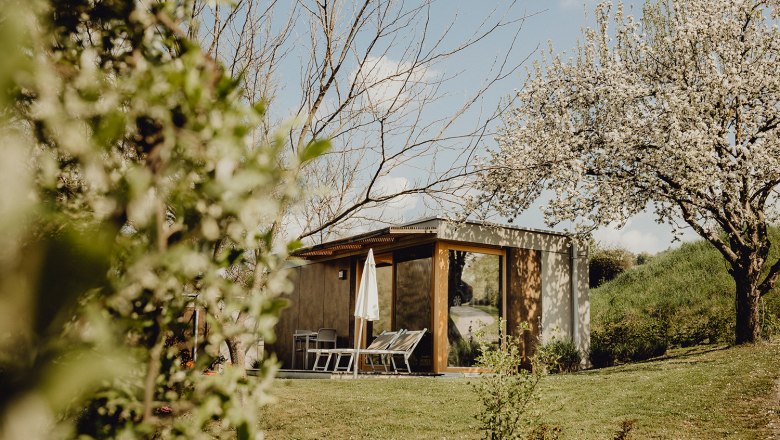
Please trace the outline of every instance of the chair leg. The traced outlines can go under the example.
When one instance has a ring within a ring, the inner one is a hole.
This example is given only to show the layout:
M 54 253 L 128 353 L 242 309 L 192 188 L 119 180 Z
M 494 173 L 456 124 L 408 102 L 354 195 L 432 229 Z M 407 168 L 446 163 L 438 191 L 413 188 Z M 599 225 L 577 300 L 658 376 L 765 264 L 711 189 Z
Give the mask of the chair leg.
M 339 367 L 342 355 L 341 353 L 340 353 L 336 355 L 336 358 L 335 363 L 333 368 L 333 372 L 335 372 L 339 370 Z
M 325 365 L 323 369 L 323 371 L 327 371 L 329 366 L 330 361 L 332 356 L 332 353 L 328 353 L 328 357 L 327 357 Z
M 407 372 L 410 373 L 411 373 L 410 364 L 409 366 L 408 358 L 409 360 L 408 356 L 404 356 L 405 364 L 406 362 Z
M 315 359 L 314 365 L 313 366 L 312 371 L 317 371 L 318 369 L 318 365 L 320 358 L 320 353 L 317 353 Z

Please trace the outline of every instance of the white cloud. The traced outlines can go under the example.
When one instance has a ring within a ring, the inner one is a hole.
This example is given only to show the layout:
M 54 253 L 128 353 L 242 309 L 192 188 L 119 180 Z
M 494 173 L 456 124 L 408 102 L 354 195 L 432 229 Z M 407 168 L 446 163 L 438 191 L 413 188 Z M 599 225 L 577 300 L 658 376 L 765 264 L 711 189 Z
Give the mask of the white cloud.
M 401 216 L 417 208 L 419 197 L 417 194 L 405 194 L 383 203 L 381 207 L 371 208 L 378 213 L 382 211 L 393 216 Z M 376 197 L 390 195 L 409 189 L 411 185 L 408 179 L 404 177 L 383 176 L 378 179 L 372 192 L 372 196 Z
M 599 243 L 606 246 L 615 246 L 624 248 L 634 253 L 646 252 L 653 254 L 679 245 L 680 241 L 672 242 L 673 237 L 671 225 L 665 224 L 659 224 L 655 222 L 655 218 L 652 212 L 645 211 L 631 218 L 622 229 L 613 226 L 603 227 L 595 231 L 593 235 L 595 240 Z M 697 240 L 701 238 L 691 229 L 687 228 L 682 231 L 681 242 L 687 242 Z
M 379 57 L 369 57 L 360 72 L 354 71 L 353 75 L 366 91 L 363 96 L 368 107 L 386 112 L 392 106 L 402 105 L 413 99 L 412 93 L 427 85 L 427 81 L 434 77 L 436 73 L 430 69 L 421 67 L 415 68 L 411 63 L 395 61 L 385 56 Z

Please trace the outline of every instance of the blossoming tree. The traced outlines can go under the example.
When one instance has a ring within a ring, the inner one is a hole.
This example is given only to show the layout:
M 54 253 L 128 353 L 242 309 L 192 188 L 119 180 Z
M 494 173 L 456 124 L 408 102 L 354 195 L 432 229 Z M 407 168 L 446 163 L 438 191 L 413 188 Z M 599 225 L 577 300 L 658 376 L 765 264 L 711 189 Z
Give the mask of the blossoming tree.
M 754 342 L 760 335 L 759 306 L 761 297 L 773 288 L 780 272 L 780 261 L 769 261 L 768 225 L 777 220 L 778 185 L 780 180 L 780 36 L 777 25 L 780 14 L 780 2 L 773 0 L 674 0 L 645 5 L 641 21 L 626 14 L 622 5 L 603 3 L 596 8 L 597 28 L 587 30 L 575 56 L 551 55 L 551 61 L 537 64 L 523 90 L 518 93 L 519 103 L 505 118 L 505 124 L 498 138 L 499 147 L 489 161 L 484 181 L 487 191 L 482 202 L 511 217 L 524 210 L 546 190 L 554 194 L 553 200 L 543 209 L 550 225 L 565 220 L 574 221 L 578 232 L 587 232 L 600 225 L 623 224 L 631 216 L 652 206 L 659 221 L 675 225 L 681 219 L 719 250 L 726 260 L 736 284 L 736 343 Z

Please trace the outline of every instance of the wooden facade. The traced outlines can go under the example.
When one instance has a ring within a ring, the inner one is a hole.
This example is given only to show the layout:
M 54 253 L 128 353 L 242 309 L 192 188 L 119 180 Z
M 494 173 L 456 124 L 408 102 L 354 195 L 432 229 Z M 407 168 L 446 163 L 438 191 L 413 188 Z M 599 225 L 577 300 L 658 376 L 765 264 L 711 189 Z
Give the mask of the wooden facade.
M 430 330 L 415 351 L 413 367 L 419 371 L 446 372 L 473 372 L 477 370 L 467 365 L 468 345 L 474 342 L 462 335 L 472 335 L 472 320 L 468 321 L 465 314 L 472 313 L 492 323 L 489 311 L 507 320 L 507 332 L 523 336 L 523 353 L 530 355 L 539 339 L 569 337 L 585 352 L 588 348 L 589 314 L 586 252 L 577 251 L 569 237 L 553 232 L 495 226 L 476 223 L 454 224 L 441 219 L 427 219 L 397 227 L 392 227 L 299 250 L 290 262 L 294 288 L 289 297 L 290 307 L 284 311 L 276 327 L 277 340 L 265 350 L 276 353 L 284 368 L 290 368 L 293 354 L 293 332 L 302 329 L 334 328 L 339 334 L 339 347 L 353 347 L 355 343 L 353 310 L 364 260 L 369 248 L 373 249 L 379 270 L 383 271 L 384 313 L 386 317 L 369 327 L 368 338 L 384 329 Z M 463 265 L 453 266 L 454 255 L 484 258 L 485 269 L 474 264 L 467 275 L 460 273 L 455 282 L 450 267 L 463 271 Z M 521 322 L 529 322 L 532 331 L 523 333 L 517 330 Z M 462 352 L 453 348 L 453 333 L 464 347 Z M 480 290 L 461 280 L 468 276 L 471 284 L 482 286 Z M 463 284 L 460 291 L 449 284 Z M 299 356 L 295 368 L 303 366 Z M 476 289 L 480 292 L 481 299 L 476 298 Z

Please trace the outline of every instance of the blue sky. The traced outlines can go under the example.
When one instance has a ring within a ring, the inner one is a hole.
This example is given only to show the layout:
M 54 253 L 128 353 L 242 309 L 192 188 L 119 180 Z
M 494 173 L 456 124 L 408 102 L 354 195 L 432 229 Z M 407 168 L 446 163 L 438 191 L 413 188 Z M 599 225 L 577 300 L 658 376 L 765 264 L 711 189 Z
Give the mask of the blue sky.
M 598 1 L 592 0 L 526 0 L 517 2 L 515 11 L 532 16 L 525 21 L 516 54 L 522 56 L 530 54 L 529 64 L 534 60 L 539 60 L 551 42 L 557 54 L 563 51 L 570 53 L 574 52 L 583 28 L 593 25 L 593 10 Z M 618 245 L 636 252 L 646 252 L 655 253 L 680 244 L 674 241 L 670 226 L 657 224 L 653 215 L 649 212 L 633 217 L 624 228 L 618 229 L 613 227 L 603 228 L 595 233 L 596 240 L 606 245 Z M 484 16 L 497 5 L 505 5 L 506 1 L 452 1 L 447 4 L 452 5 L 464 27 L 474 26 L 478 19 Z M 510 34 L 499 35 L 491 45 L 497 49 L 492 52 L 483 48 L 469 55 L 475 57 L 472 64 L 477 65 L 489 63 L 509 40 Z M 522 70 L 491 92 L 495 94 L 491 99 L 497 99 L 521 87 L 526 73 Z M 517 225 L 540 228 L 547 228 L 538 207 L 539 203 L 515 221 Z M 640 17 L 643 1 L 624 1 L 628 14 Z M 696 239 L 696 234 L 688 228 L 681 238 L 685 241 Z M 480 74 L 477 72 L 470 72 L 460 79 L 466 82 Z
M 451 25 L 451 30 L 443 39 L 444 46 L 456 46 L 472 35 L 491 11 L 510 9 L 510 18 L 526 17 L 510 58 L 516 62 L 527 58 L 527 68 L 535 60 L 540 60 L 551 43 L 556 53 L 574 53 L 583 28 L 592 25 L 596 0 L 519 0 L 513 3 L 505 0 L 439 0 L 432 3 L 428 43 L 434 41 Z M 490 74 L 490 69 L 512 43 L 516 28 L 507 27 L 498 30 L 484 41 L 433 66 L 432 75 L 443 74 L 456 76 L 441 90 L 446 96 L 427 109 L 425 117 L 429 120 L 445 118 L 471 96 Z M 653 214 L 643 213 L 631 219 L 625 227 L 619 230 L 613 227 L 603 228 L 595 233 L 596 240 L 606 245 L 617 245 L 638 252 L 656 253 L 674 245 L 670 226 L 656 224 Z M 287 109 L 294 115 L 296 107 L 295 91 L 302 53 L 296 53 L 283 68 L 283 80 L 276 109 Z M 509 96 L 522 86 L 527 73 L 524 66 L 496 85 L 483 95 L 482 110 L 495 108 L 501 99 Z M 390 190 L 399 189 L 432 169 L 442 166 L 446 168 L 445 159 L 433 164 L 430 159 L 418 158 L 418 162 L 408 170 L 387 176 L 379 183 Z M 397 220 L 408 220 L 440 213 L 426 209 L 421 199 L 416 196 L 405 196 L 388 204 L 384 209 L 399 216 Z M 539 208 L 540 202 L 513 222 L 519 226 L 548 229 Z M 627 14 L 640 15 L 642 0 L 625 0 Z M 477 109 L 467 113 L 459 123 L 465 127 L 478 121 Z M 395 54 L 390 51 L 379 60 L 392 70 Z M 683 240 L 695 239 L 696 235 L 689 229 L 683 236 Z M 490 148 L 496 144 L 489 138 L 483 147 Z M 410 9 L 413 2 L 403 4 Z M 374 225 L 365 225 L 369 230 Z

